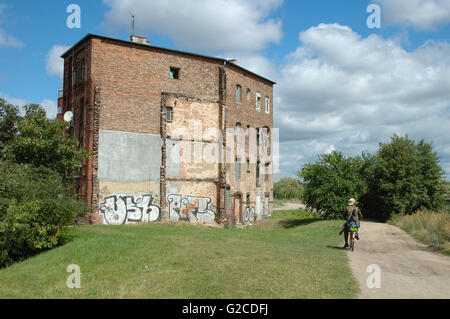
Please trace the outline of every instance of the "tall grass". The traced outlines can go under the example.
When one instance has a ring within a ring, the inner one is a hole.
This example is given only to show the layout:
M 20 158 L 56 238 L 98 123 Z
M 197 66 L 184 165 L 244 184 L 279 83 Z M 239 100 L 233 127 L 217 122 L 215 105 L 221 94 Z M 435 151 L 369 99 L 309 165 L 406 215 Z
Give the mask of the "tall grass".
M 409 233 L 414 237 L 434 248 L 450 256 L 450 215 L 449 211 L 438 212 L 428 211 L 419 211 L 412 215 L 395 215 L 390 218 L 389 223 L 399 227 Z

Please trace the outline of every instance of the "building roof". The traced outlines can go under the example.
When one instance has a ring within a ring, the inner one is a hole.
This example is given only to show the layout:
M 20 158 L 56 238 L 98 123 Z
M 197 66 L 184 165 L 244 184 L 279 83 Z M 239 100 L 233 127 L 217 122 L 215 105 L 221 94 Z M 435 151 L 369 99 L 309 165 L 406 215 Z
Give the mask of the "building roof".
M 187 55 L 189 56 L 202 58 L 218 62 L 225 65 L 227 64 L 240 70 L 246 73 L 257 77 L 272 84 L 276 84 L 276 82 L 263 77 L 240 66 L 236 64 L 232 63 L 227 59 L 198 54 L 166 48 L 150 45 L 142 44 L 134 42 L 113 38 L 103 36 L 94 34 L 88 34 L 62 54 L 61 57 L 64 58 L 76 47 L 89 39 L 94 38 L 101 39 L 128 45 L 135 46 L 146 49 L 152 49 L 154 50 Z

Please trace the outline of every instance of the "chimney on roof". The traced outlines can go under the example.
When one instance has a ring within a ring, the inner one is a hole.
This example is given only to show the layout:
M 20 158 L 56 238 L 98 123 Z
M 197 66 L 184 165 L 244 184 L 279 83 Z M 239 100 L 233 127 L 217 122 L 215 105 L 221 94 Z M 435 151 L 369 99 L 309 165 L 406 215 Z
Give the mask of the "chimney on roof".
M 130 41 L 134 43 L 137 43 L 146 45 L 150 45 L 150 43 L 147 39 L 146 37 L 137 36 L 135 35 L 131 35 L 130 37 Z

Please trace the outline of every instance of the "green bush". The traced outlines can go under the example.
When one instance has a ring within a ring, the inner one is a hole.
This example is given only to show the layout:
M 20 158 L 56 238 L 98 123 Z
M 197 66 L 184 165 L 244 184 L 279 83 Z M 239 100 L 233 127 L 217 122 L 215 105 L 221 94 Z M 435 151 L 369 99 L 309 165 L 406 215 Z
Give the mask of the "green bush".
M 333 152 L 329 154 L 320 155 L 318 161 L 313 164 L 306 164 L 298 175 L 304 180 L 304 190 L 302 200 L 309 208 L 313 208 L 322 213 L 329 218 L 340 218 L 350 198 L 358 199 L 364 192 L 366 188 L 366 181 L 365 172 L 370 168 L 374 158 L 365 154 L 361 157 L 344 157 L 342 153 Z
M 36 168 L 31 165 L 26 165 L 0 161 L 0 268 L 15 261 L 22 260 L 42 251 L 50 249 L 66 242 L 69 238 L 67 226 L 73 225 L 77 215 L 82 215 L 87 211 L 84 204 L 73 199 L 67 186 L 63 184 L 62 178 L 56 172 L 44 167 Z

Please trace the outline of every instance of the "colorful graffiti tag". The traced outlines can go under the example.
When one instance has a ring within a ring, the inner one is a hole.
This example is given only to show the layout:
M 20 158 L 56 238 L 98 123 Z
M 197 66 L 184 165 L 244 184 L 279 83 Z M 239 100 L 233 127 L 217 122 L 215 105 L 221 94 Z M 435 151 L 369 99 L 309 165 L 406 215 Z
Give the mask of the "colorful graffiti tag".
M 206 197 L 190 196 L 184 197 L 179 194 L 168 194 L 167 197 L 167 201 L 169 208 L 169 219 L 176 220 L 192 222 L 209 223 L 213 223 L 216 215 L 215 208 L 210 197 Z
M 116 194 L 104 198 L 104 202 L 100 206 L 100 213 L 104 215 L 103 224 L 116 225 L 143 222 L 152 222 L 158 220 L 160 215 L 160 208 L 156 205 L 152 204 L 154 200 L 154 195 L 141 193 L 131 196 L 124 194 Z

